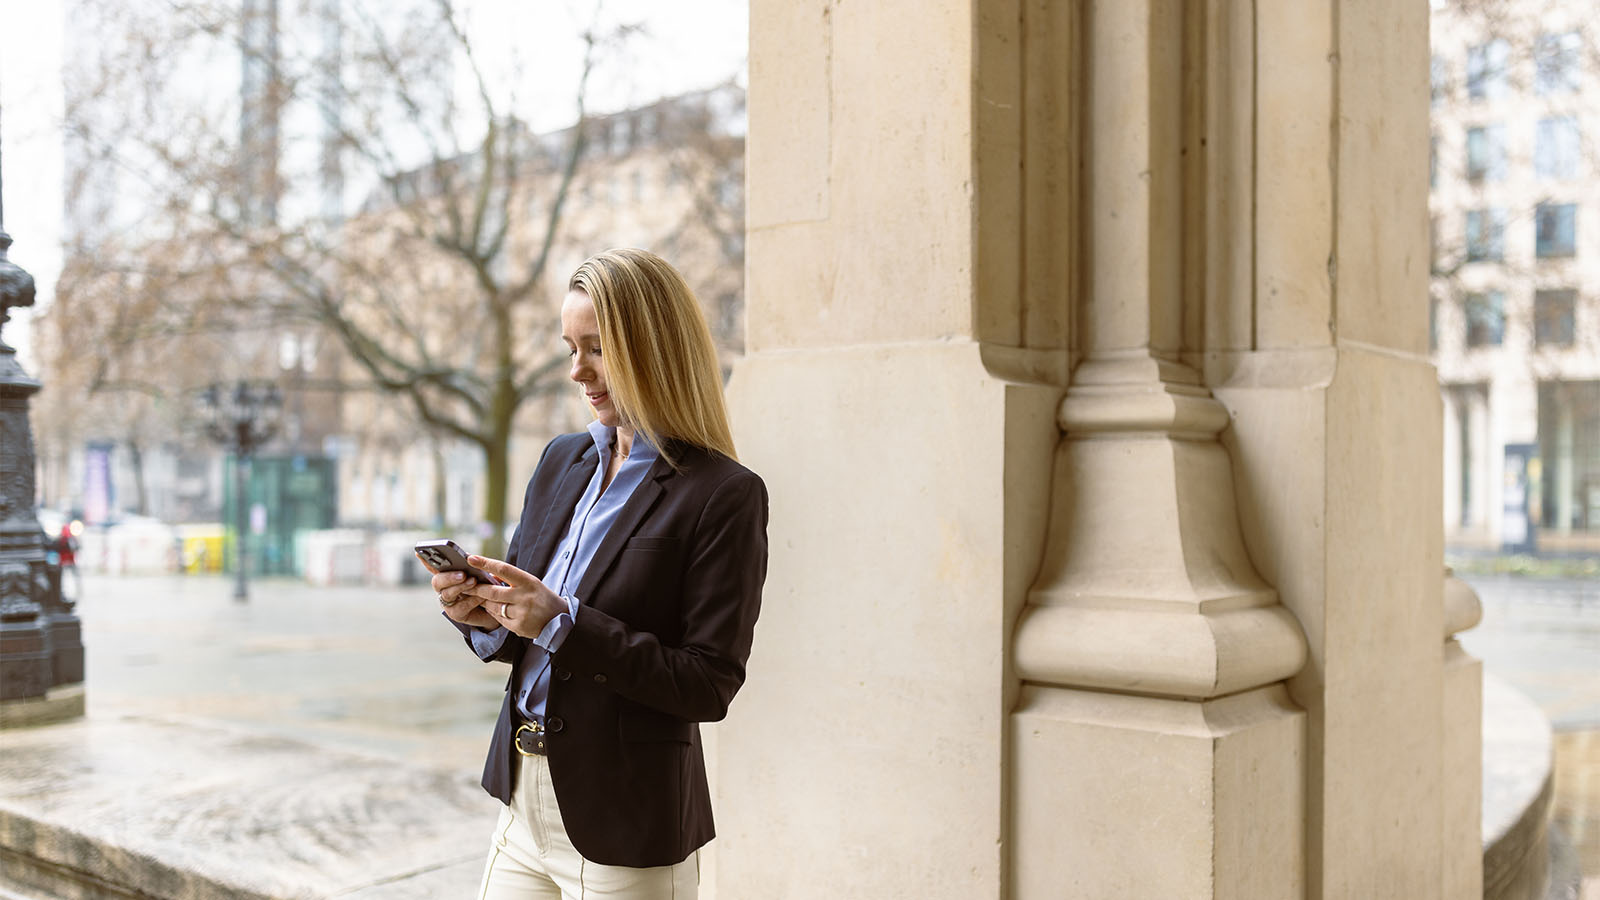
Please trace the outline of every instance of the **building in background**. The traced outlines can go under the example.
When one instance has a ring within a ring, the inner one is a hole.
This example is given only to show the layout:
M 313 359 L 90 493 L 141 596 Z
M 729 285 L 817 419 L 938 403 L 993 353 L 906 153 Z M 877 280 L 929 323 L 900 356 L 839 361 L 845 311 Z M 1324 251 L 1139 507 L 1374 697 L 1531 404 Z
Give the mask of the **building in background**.
M 660 253 L 680 269 L 704 306 L 726 373 L 743 351 L 744 214 L 743 179 L 745 91 L 732 82 L 587 119 L 586 149 L 556 235 L 557 245 L 543 290 L 550 325 L 554 324 L 570 273 L 590 254 L 611 247 L 640 247 Z M 371 391 L 346 391 L 342 398 L 343 433 L 338 442 L 340 524 L 375 529 L 445 529 L 458 534 L 472 532 L 483 521 L 484 469 L 482 452 L 469 442 L 424 427 L 407 399 Z M 518 416 L 510 453 L 510 524 L 516 523 L 522 488 L 549 438 L 584 427 L 591 414 L 562 380 L 554 391 L 528 400 Z M 523 253 L 534 254 L 559 177 L 561 154 L 571 138 L 571 128 L 519 139 L 515 144 L 528 160 L 527 204 L 516 207 L 508 238 Z M 397 214 L 388 191 L 378 191 L 348 223 L 351 233 L 360 233 L 365 220 Z M 529 333 L 526 353 L 564 358 L 565 351 L 553 329 Z M 407 299 L 426 308 L 448 306 L 441 298 L 418 292 Z M 428 172 L 415 172 L 418 202 L 427 202 Z M 360 381 L 358 366 L 346 359 L 344 382 Z M 480 323 L 463 322 L 450 327 L 470 330 Z
M 65 263 L 58 288 L 64 299 L 42 313 L 36 325 L 46 387 L 38 417 L 41 504 L 84 511 L 93 525 L 141 515 L 172 523 L 219 521 L 226 501 L 222 452 L 203 437 L 195 387 L 246 377 L 280 382 L 287 397 L 280 439 L 267 451 L 298 471 L 321 454 L 336 425 L 337 404 L 307 387 L 329 379 L 331 355 L 317 352 L 317 336 L 298 324 L 272 324 L 266 302 L 248 324 L 205 314 L 233 300 L 223 260 L 208 274 L 196 261 L 215 249 L 182 239 L 159 201 L 174 195 L 200 205 L 216 172 L 206 170 L 196 142 L 207 138 L 237 151 L 222 202 L 241 210 L 240 221 L 269 228 L 285 210 L 337 211 L 342 182 L 337 149 L 337 97 L 324 90 L 315 108 L 286 102 L 275 85 L 282 76 L 285 36 L 308 49 L 316 72 L 334 72 L 339 56 L 334 0 L 282 13 L 278 0 L 254 0 L 228 7 L 213 29 L 238 38 L 220 54 L 183 42 L 199 22 L 159 5 L 71 0 L 61 79 L 66 100 L 61 152 L 66 164 L 61 196 Z M 321 153 L 322 177 L 307 197 L 287 193 L 279 176 L 282 160 L 307 153 Z M 152 63 L 132 36 L 163 44 L 171 51 Z M 141 103 L 156 90 L 169 91 L 183 102 Z M 130 129 L 129 109 L 151 120 Z M 170 149 L 150 140 L 152 133 L 169 135 Z
M 207 383 L 245 377 L 275 381 L 284 396 L 282 430 L 259 454 L 247 498 L 266 549 L 255 557 L 275 572 L 299 571 L 297 534 L 335 526 L 487 536 L 489 479 L 482 445 L 422 421 L 412 400 L 362 367 L 333 317 L 359 328 L 364 345 L 397 348 L 483 332 L 487 296 L 516 287 L 550 233 L 551 261 L 511 330 L 535 367 L 548 357 L 555 373 L 521 401 L 511 426 L 508 502 L 514 523 L 523 482 L 549 437 L 587 420 L 563 376 L 565 355 L 554 327 L 568 274 L 590 253 L 616 245 L 649 247 L 678 264 L 704 302 L 727 368 L 742 349 L 744 90 L 735 80 L 613 112 L 582 112 L 584 147 L 559 216 L 551 208 L 578 126 L 535 133 L 526 109 L 504 108 L 491 120 L 507 151 L 486 168 L 481 127 L 468 121 L 453 141 L 429 132 L 427 122 L 451 118 L 460 60 L 428 24 L 433 5 L 417 4 L 386 38 L 407 52 L 391 59 L 342 26 L 341 0 L 292 5 L 270 0 L 216 6 L 217 21 L 238 29 L 236 44 L 158 6 L 78 0 L 86 24 L 70 38 L 66 269 L 59 303 L 40 322 L 51 404 L 39 418 L 42 503 L 65 508 L 95 507 L 97 523 L 141 514 L 169 523 L 234 521 L 222 453 L 206 440 L 191 394 Z M 451 211 L 468 207 L 481 185 L 492 195 L 484 235 L 502 230 L 505 252 L 488 252 L 480 273 L 423 229 L 448 230 Z M 170 93 L 160 131 L 171 135 L 171 153 L 129 114 Z M 301 290 L 310 281 L 333 287 L 320 295 L 341 312 L 323 315 Z M 143 39 L 185 48 L 153 62 L 136 51 Z M 369 88 L 391 82 L 406 86 L 393 97 Z M 458 376 L 488 381 L 467 362 Z M 488 178 L 515 159 L 515 174 Z
M 1600 551 L 1600 179 L 1600 84 L 1592 6 L 1567 0 L 1467 3 L 1434 1 L 1432 14 L 1430 207 L 1432 222 L 1431 340 L 1444 400 L 1444 516 L 1447 540 L 1457 547 L 1559 553 Z

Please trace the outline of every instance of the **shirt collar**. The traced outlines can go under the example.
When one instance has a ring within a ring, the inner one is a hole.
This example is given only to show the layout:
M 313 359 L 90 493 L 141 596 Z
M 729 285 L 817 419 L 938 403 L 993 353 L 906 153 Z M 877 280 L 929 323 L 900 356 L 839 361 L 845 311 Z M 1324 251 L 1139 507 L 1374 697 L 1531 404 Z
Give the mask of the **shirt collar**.
M 612 443 L 615 437 L 616 427 L 603 425 L 599 420 L 593 420 L 587 428 L 592 440 L 600 454 L 603 463 L 609 463 Z M 635 431 L 631 452 L 625 463 L 654 461 L 659 455 L 658 450 L 642 435 Z

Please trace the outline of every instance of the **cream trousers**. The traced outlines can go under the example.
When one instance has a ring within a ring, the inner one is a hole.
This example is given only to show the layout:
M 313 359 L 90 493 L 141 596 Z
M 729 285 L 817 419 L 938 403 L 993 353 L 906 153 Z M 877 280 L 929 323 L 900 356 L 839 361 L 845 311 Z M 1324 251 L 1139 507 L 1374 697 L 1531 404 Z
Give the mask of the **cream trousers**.
M 478 896 L 480 900 L 594 900 L 601 897 L 622 900 L 695 900 L 698 893 L 698 850 L 676 865 L 648 868 L 599 865 L 584 859 L 571 843 L 563 826 L 546 756 L 519 756 L 521 767 L 510 805 L 503 807 L 493 839 Z

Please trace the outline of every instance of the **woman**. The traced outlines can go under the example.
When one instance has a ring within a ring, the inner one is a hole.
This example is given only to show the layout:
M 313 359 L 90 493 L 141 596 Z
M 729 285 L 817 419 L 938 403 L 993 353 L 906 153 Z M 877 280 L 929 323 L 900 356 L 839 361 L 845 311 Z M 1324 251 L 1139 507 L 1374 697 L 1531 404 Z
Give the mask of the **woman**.
M 653 253 L 613 249 L 586 260 L 572 277 L 560 317 L 572 371 L 596 418 L 586 432 L 559 436 L 547 447 L 527 487 L 521 520 L 503 562 L 476 556 L 468 560 L 506 583 L 486 586 L 450 572 L 431 581 L 445 612 L 481 659 L 508 662 L 513 668 L 483 773 L 483 788 L 505 803 L 493 839 L 479 898 L 566 897 L 693 898 L 698 890 L 698 849 L 714 835 L 698 722 L 720 720 L 743 680 L 766 569 L 767 495 L 760 478 L 736 462 L 714 347 L 700 307 L 679 273 Z

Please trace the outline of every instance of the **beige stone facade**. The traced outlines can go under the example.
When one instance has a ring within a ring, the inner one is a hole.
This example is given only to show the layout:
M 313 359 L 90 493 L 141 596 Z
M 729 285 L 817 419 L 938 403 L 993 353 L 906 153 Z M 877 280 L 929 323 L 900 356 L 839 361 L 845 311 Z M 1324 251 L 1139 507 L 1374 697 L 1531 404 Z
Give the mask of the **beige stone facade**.
M 719 832 L 706 886 L 716 897 L 1029 898 L 1465 898 L 1478 896 L 1476 666 L 1450 643 L 1442 593 L 1440 400 L 1419 298 L 1426 294 L 1427 9 L 1377 0 L 1277 4 L 1120 0 L 1064 4 L 979 0 L 942 4 L 756 0 L 751 9 L 748 350 L 731 383 L 740 453 L 772 490 L 771 571 L 746 690 L 711 738 Z
M 1600 552 L 1600 227 L 1600 195 L 1595 178 L 1594 135 L 1600 134 L 1600 81 L 1595 64 L 1592 7 L 1568 0 L 1521 0 L 1515 3 L 1433 3 L 1431 208 L 1434 240 L 1430 303 L 1434 353 L 1444 396 L 1444 522 L 1448 540 L 1487 549 L 1519 543 L 1520 526 L 1503 517 L 1508 497 L 1507 446 L 1532 446 L 1527 510 L 1535 525 L 1532 544 L 1543 552 Z

